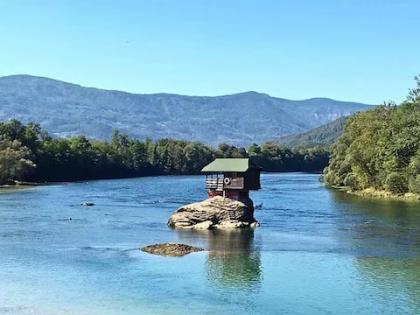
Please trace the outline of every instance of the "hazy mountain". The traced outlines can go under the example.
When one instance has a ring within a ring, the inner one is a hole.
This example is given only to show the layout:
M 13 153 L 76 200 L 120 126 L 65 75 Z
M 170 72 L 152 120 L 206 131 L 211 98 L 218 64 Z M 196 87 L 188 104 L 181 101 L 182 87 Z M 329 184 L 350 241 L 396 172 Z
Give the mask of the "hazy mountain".
M 38 122 L 51 133 L 60 136 L 83 134 L 93 138 L 108 139 L 113 129 L 117 129 L 130 135 L 141 138 L 149 137 L 155 139 L 165 137 L 202 141 L 211 144 L 225 142 L 237 145 L 245 145 L 255 142 L 259 143 L 276 137 L 303 132 L 354 112 L 369 109 L 368 105 L 350 102 L 344 102 L 323 98 L 316 98 L 300 101 L 296 101 L 272 97 L 266 94 L 250 92 L 214 97 L 177 95 L 173 94 L 133 94 L 124 92 L 84 87 L 51 79 L 24 75 L 0 77 L 0 120 L 15 118 L 24 122 L 33 121 Z
M 276 139 L 273 141 L 291 147 L 296 147 L 300 146 L 305 147 L 312 147 L 316 146 L 323 147 L 328 147 L 334 143 L 343 132 L 347 117 L 340 117 L 338 119 L 316 128 L 315 128 L 303 133 L 286 136 Z

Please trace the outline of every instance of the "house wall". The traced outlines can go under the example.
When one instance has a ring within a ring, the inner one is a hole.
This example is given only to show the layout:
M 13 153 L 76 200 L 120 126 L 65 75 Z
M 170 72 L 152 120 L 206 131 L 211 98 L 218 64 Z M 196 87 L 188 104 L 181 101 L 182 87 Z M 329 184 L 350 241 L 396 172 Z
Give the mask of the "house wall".
M 245 179 L 244 184 L 244 189 L 249 190 L 257 190 L 261 188 L 260 181 L 260 170 L 256 169 L 251 169 L 247 171 L 244 176 Z
M 205 183 L 206 189 L 219 191 L 228 190 L 240 190 L 242 191 L 257 190 L 261 188 L 260 183 L 260 170 L 256 169 L 252 169 L 244 173 L 236 173 L 232 172 L 221 174 L 206 175 L 206 181 Z M 230 183 L 226 184 L 223 180 L 227 177 L 231 179 Z

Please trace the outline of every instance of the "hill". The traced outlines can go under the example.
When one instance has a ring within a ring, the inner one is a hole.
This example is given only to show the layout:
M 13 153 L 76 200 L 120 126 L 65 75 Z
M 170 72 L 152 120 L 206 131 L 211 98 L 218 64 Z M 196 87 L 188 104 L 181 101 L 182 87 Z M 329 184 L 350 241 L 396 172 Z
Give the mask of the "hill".
M 83 87 L 78 85 L 45 78 L 25 75 L 0 77 L 0 120 L 15 118 L 24 122 L 35 121 L 52 134 L 60 137 L 81 134 L 100 139 L 109 139 L 113 130 L 117 129 L 133 137 L 158 139 L 166 137 L 201 141 L 212 145 L 224 142 L 236 145 L 246 145 L 254 142 L 258 143 L 278 137 L 303 132 L 352 113 L 368 109 L 370 105 L 319 98 L 297 101 L 272 97 L 266 94 L 250 92 L 215 97 L 178 95 L 174 94 L 133 94 L 124 92 Z
M 319 127 L 315 128 L 303 133 L 286 136 L 275 139 L 274 142 L 290 147 L 304 147 L 308 148 L 317 146 L 318 147 L 329 147 L 340 137 L 343 132 L 345 124 L 349 117 L 342 117 Z

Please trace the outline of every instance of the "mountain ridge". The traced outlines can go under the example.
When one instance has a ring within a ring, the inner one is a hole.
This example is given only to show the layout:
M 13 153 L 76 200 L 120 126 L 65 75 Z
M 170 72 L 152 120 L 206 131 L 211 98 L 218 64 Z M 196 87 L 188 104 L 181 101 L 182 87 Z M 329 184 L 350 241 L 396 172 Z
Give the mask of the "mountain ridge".
M 332 121 L 303 133 L 296 134 L 285 136 L 275 139 L 270 141 L 276 143 L 289 147 L 300 147 L 307 148 L 314 147 L 329 148 L 342 134 L 344 130 L 344 127 L 349 117 L 344 116 Z
M 101 91 L 114 92 L 135 95 L 148 95 L 152 96 L 165 95 L 181 96 L 205 98 L 213 98 L 235 96 L 253 94 L 269 97 L 273 99 L 285 101 L 302 102 L 318 100 L 323 100 L 339 102 L 354 104 L 360 104 L 368 106 L 374 106 L 374 105 L 361 102 L 351 101 L 342 101 L 327 97 L 312 97 L 304 99 L 289 99 L 271 95 L 264 92 L 260 92 L 252 90 L 218 95 L 188 95 L 176 93 L 164 92 L 144 93 L 123 91 L 125 90 L 113 89 L 101 88 L 79 84 L 78 83 L 68 82 L 64 80 L 51 78 L 43 76 L 23 74 L 14 74 L 8 75 L 0 76 L 0 81 L 4 79 L 22 78 L 23 79 L 29 78 L 55 82 L 70 85 L 76 86 L 81 88 L 92 89 Z
M 154 139 L 168 137 L 189 140 L 196 140 L 213 145 L 223 142 L 236 145 L 246 145 L 296 133 L 300 133 L 319 126 L 342 116 L 346 116 L 355 112 L 372 108 L 370 105 L 353 102 L 346 102 L 317 97 L 304 100 L 290 100 L 271 96 L 267 94 L 253 91 L 217 96 L 191 96 L 168 93 L 141 94 L 115 90 L 106 90 L 43 77 L 24 75 L 0 76 L 0 120 L 15 118 L 24 122 L 33 121 L 40 123 L 46 130 L 57 136 L 84 134 L 91 138 L 108 139 L 113 130 L 117 129 L 134 137 Z

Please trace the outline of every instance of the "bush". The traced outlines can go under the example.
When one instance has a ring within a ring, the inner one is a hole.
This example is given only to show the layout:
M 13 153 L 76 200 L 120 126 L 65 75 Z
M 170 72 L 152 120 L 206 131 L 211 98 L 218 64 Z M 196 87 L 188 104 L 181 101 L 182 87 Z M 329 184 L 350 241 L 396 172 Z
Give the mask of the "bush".
M 343 181 L 344 185 L 352 189 L 352 190 L 356 190 L 359 189 L 359 184 L 358 186 L 357 180 L 354 175 L 350 173 L 351 174 L 347 174 Z
M 392 172 L 387 176 L 386 181 L 386 187 L 390 192 L 399 194 L 406 193 L 408 190 L 408 184 L 405 176 L 396 172 Z
M 413 193 L 420 194 L 420 175 L 416 175 L 415 177 L 411 177 L 409 181 L 409 191 Z

